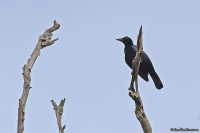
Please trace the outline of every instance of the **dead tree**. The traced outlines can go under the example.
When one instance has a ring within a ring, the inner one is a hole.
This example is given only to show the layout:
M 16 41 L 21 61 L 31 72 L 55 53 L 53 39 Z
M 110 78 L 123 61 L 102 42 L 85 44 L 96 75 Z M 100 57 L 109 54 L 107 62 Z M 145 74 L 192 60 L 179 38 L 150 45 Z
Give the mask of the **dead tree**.
M 23 133 L 24 129 L 25 111 L 26 102 L 28 97 L 29 91 L 31 89 L 30 85 L 31 81 L 30 73 L 33 66 L 37 58 L 40 54 L 40 49 L 41 49 L 48 46 L 52 45 L 54 42 L 58 40 L 58 38 L 53 40 L 51 40 L 52 34 L 53 36 L 52 32 L 56 30 L 60 27 L 60 23 L 59 25 L 56 21 L 54 21 L 54 25 L 50 28 L 45 31 L 39 38 L 38 42 L 33 52 L 28 60 L 27 64 L 25 64 L 23 68 L 23 72 L 22 74 L 24 79 L 23 92 L 21 98 L 19 99 L 18 116 L 18 126 L 17 133 Z
M 141 97 L 140 96 L 138 88 L 138 75 L 140 64 L 142 57 L 143 48 L 142 39 L 142 25 L 141 28 L 140 28 L 137 40 L 137 50 L 136 55 L 133 61 L 132 70 L 132 77 L 130 86 L 129 91 L 130 89 L 129 95 L 135 102 L 136 106 L 135 111 L 136 116 L 140 123 L 143 129 L 143 132 L 146 133 L 152 133 L 152 129 L 150 124 L 148 120 L 144 111 L 144 110 Z M 134 86 L 134 81 L 135 83 L 135 89 Z M 136 87 L 136 92 L 135 90 Z
M 53 101 L 55 100 L 51 100 L 52 103 L 54 107 L 53 109 L 55 110 L 57 121 L 58 126 L 59 130 L 59 133 L 64 133 L 65 125 L 62 127 L 61 120 L 63 112 L 64 102 L 65 104 L 65 98 L 63 101 L 62 99 L 60 103 L 58 107 L 57 104 Z

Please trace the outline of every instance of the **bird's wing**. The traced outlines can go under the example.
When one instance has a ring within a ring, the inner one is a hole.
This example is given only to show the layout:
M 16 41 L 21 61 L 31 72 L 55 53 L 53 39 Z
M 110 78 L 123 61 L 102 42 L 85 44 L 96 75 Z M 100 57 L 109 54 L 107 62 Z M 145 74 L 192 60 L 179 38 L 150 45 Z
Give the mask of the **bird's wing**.
M 152 63 L 150 59 L 147 54 L 143 51 L 142 56 L 142 64 L 149 67 L 153 67 Z

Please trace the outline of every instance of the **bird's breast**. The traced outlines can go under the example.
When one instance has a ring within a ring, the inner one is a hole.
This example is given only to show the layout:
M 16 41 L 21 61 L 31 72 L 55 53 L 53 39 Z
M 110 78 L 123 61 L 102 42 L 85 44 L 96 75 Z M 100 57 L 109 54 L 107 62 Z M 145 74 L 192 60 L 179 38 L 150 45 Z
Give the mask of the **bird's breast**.
M 125 61 L 127 65 L 131 68 L 132 68 L 132 61 L 134 58 L 136 54 L 136 51 L 131 47 L 125 47 L 124 51 L 125 55 Z
M 136 50 L 132 47 L 125 47 L 124 51 L 125 57 L 126 58 L 132 58 L 133 59 L 134 58 L 136 54 Z

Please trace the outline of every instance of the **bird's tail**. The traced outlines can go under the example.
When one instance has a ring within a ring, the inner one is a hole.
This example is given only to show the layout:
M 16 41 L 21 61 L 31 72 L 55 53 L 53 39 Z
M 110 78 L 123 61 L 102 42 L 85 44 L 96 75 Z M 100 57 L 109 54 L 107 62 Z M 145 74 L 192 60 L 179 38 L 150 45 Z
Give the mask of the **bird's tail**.
M 153 71 L 149 72 L 149 73 L 152 78 L 157 89 L 159 89 L 163 88 L 163 85 L 159 77 L 155 71 L 154 69 Z

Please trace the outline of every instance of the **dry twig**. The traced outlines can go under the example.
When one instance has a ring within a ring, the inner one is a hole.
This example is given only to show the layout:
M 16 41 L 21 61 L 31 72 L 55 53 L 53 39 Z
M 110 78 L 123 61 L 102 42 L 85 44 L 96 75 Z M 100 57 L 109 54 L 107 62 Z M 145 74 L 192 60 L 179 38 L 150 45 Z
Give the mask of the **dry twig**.
M 19 100 L 18 117 L 18 126 L 17 133 L 23 133 L 24 129 L 25 111 L 25 107 L 29 92 L 30 88 L 31 90 L 30 84 L 31 80 L 30 73 L 33 66 L 37 58 L 40 54 L 40 49 L 41 49 L 48 46 L 52 45 L 54 42 L 58 40 L 58 38 L 53 40 L 51 40 L 52 34 L 53 36 L 52 32 L 56 30 L 60 27 L 60 23 L 59 25 L 56 21 L 54 21 L 54 25 L 50 28 L 45 31 L 40 37 L 36 46 L 31 56 L 28 60 L 27 64 L 24 65 L 23 69 L 23 73 L 22 73 L 24 80 L 23 92 L 21 98 Z
M 132 92 L 129 92 L 129 96 L 134 100 L 136 105 L 135 112 L 137 119 L 139 120 L 144 132 L 145 133 L 152 133 L 151 125 L 150 124 L 148 120 L 144 111 L 144 110 L 141 97 L 140 96 L 138 88 L 138 75 L 140 64 L 142 57 L 143 48 L 142 41 L 142 26 L 141 26 L 138 37 L 137 44 L 137 50 L 136 55 L 133 61 L 132 70 L 132 78 L 129 90 Z M 134 88 L 134 83 L 135 81 L 135 84 L 136 92 Z
M 63 101 L 62 99 L 60 103 L 58 107 L 57 104 L 53 101 L 55 100 L 51 100 L 52 103 L 54 107 L 53 109 L 55 110 L 57 120 L 59 131 L 59 133 L 64 133 L 64 130 L 66 126 L 64 125 L 62 128 L 61 120 L 63 112 L 63 108 L 65 101 L 65 97 Z

